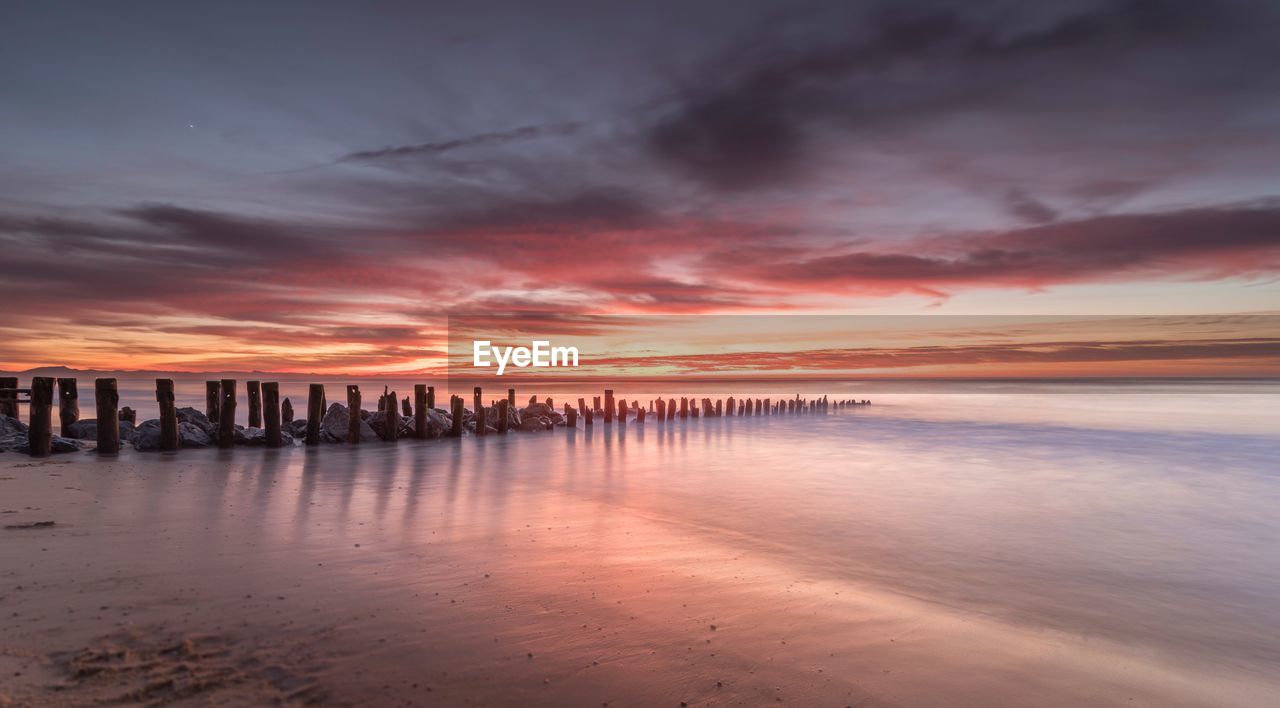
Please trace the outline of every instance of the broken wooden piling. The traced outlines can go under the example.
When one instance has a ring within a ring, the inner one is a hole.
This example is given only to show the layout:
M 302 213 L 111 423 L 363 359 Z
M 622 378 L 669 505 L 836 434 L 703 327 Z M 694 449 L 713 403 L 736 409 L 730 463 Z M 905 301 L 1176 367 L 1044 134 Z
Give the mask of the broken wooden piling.
M 510 404 L 510 398 L 514 396 L 514 389 L 509 389 L 509 397 L 505 399 L 500 399 L 497 404 L 497 413 L 498 417 L 497 426 L 498 433 L 504 435 L 508 432 L 509 426 Z
M 19 379 L 16 377 L 0 377 L 0 415 L 11 417 L 16 419 L 20 419 L 20 414 L 18 402 L 18 391 Z
M 359 444 L 361 440 L 361 419 L 362 396 L 358 385 L 348 385 L 346 389 L 347 395 L 347 404 L 349 419 L 346 441 L 350 444 Z
M 451 434 L 454 437 L 461 437 L 463 433 L 463 413 L 464 411 L 463 400 L 460 396 L 451 396 L 451 413 L 452 417 Z
M 173 451 L 178 450 L 180 445 L 179 430 L 175 399 L 174 383 L 172 379 L 158 378 L 155 380 L 156 390 L 156 398 L 159 412 L 160 434 L 158 449 L 162 451 Z
M 28 431 L 28 446 L 30 457 L 46 457 L 52 453 L 52 408 L 54 393 L 54 379 L 49 377 L 33 377 L 30 392 Z
M 68 435 L 70 426 L 77 422 L 80 416 L 77 387 L 77 380 L 73 378 L 57 378 L 60 430 L 63 436 Z
M 310 446 L 317 446 L 320 441 L 320 429 L 324 411 L 325 395 L 323 384 L 310 384 L 309 389 L 305 439 L 305 445 Z
M 235 443 L 236 380 L 232 379 L 222 379 L 220 383 L 220 391 L 217 409 L 219 415 L 218 420 L 219 425 L 217 443 L 219 448 L 229 449 L 233 447 Z
M 250 380 L 246 382 L 246 393 L 248 405 L 248 427 L 258 428 L 262 428 L 260 381 L 254 380 Z
M 262 396 L 265 439 L 265 446 L 273 448 L 281 447 L 283 443 L 281 412 L 278 382 L 262 382 L 261 387 Z
M 613 418 L 615 410 L 615 406 L 612 389 L 606 389 L 604 392 L 604 423 L 609 424 Z
M 212 422 L 216 422 L 220 420 L 220 412 L 221 390 L 220 381 L 206 381 L 206 405 L 205 416 Z
M 98 378 L 95 382 L 95 397 L 97 421 L 97 454 L 118 454 L 120 447 L 119 413 L 118 408 L 119 401 L 116 378 Z
M 426 384 L 415 384 L 414 389 L 414 412 L 415 430 L 414 435 L 416 439 L 427 439 L 428 403 L 428 394 Z

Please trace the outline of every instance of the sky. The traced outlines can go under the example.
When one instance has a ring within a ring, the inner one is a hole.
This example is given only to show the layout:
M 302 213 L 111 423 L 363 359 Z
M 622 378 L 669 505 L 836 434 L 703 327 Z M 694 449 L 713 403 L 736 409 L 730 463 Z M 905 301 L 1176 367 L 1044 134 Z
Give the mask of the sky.
M 1280 312 L 1280 3 L 1264 0 L 773 2 L 54 2 L 5 2 L 0 20 L 0 369 L 57 365 L 104 369 L 404 372 L 441 367 L 450 314 L 514 317 L 529 329 L 572 330 L 566 322 L 593 315 L 1208 315 Z

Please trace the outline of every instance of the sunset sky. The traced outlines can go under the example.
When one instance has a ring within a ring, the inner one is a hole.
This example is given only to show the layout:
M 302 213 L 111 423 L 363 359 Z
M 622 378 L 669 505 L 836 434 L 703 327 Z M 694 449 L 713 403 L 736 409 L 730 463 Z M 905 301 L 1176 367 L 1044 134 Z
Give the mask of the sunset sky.
M 103 369 L 401 372 L 443 368 L 449 313 L 512 317 L 529 330 L 565 331 L 583 315 L 1195 315 L 1280 312 L 1280 3 L 1272 1 L 848 2 L 735 2 L 362 2 L 8 2 L 0 18 L 0 370 L 57 365 Z M 1196 330 L 1220 350 L 1185 350 L 1184 360 L 1214 359 L 1236 346 L 1276 363 L 1280 332 Z M 1071 341 L 1185 343 L 1177 327 L 1138 333 L 1078 332 Z M 653 335 L 650 356 L 682 356 L 687 349 Z M 730 355 L 729 339 L 704 351 Z M 969 353 L 999 363 L 1002 353 Z

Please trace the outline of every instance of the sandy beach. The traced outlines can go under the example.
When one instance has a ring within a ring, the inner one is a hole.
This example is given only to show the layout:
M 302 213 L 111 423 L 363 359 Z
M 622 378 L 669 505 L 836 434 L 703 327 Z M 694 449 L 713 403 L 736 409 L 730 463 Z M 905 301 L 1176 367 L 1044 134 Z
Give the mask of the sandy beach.
M 1196 553 L 1143 516 L 1172 513 L 1204 433 L 1130 432 L 1130 443 L 1167 448 L 1149 463 L 1165 480 L 1130 465 L 1107 499 L 1076 499 L 1093 493 L 1072 466 L 1036 468 L 1069 444 L 1082 451 L 1095 436 L 1121 432 L 1003 425 L 982 429 L 946 420 L 922 421 L 886 405 L 873 413 L 810 419 L 711 420 L 675 426 L 315 449 L 189 450 L 174 455 L 125 452 L 113 460 L 80 453 L 36 461 L 10 453 L 0 458 L 0 664 L 4 705 L 317 703 L 360 705 L 1038 705 L 1263 706 L 1280 702 L 1274 615 L 1246 616 L 1273 607 L 1274 571 L 1255 566 L 1256 582 L 1201 606 L 1189 576 Z M 1261 465 L 1275 438 L 1238 436 L 1231 494 L 1252 494 L 1249 464 Z M 1133 463 L 1122 447 L 1091 454 L 1089 474 L 1109 474 L 1107 462 Z M 1265 550 L 1239 549 L 1200 570 L 1212 575 Z M 978 437 L 1021 434 L 1018 457 Z M 783 442 L 816 430 L 822 442 L 788 451 Z M 1046 535 L 1080 523 L 1067 545 Z M 1001 478 L 1009 465 L 1023 471 L 1021 481 Z M 1034 490 L 1053 476 L 1060 487 Z

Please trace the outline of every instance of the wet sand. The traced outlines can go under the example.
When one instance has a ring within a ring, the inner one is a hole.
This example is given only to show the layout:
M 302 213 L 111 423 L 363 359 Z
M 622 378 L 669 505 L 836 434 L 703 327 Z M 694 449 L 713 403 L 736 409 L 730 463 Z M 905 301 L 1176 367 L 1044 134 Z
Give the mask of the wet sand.
M 39 461 L 5 453 L 0 460 L 0 705 L 73 705 L 112 700 L 203 705 L 275 702 L 368 705 L 859 705 L 1042 705 L 1259 706 L 1280 704 L 1280 683 L 1267 668 L 1275 650 L 1266 623 L 1231 634 L 1187 627 L 1182 610 L 1156 609 L 1153 620 L 1127 610 L 1129 589 L 1115 589 L 1116 607 L 1097 606 L 1086 592 L 1061 601 L 1034 587 L 987 598 L 1001 577 L 1040 574 L 1036 567 L 996 569 L 984 584 L 959 573 L 930 590 L 926 548 L 937 544 L 886 516 L 888 469 L 864 446 L 857 453 L 785 447 L 789 426 L 815 426 L 799 420 L 705 421 L 679 433 L 637 430 L 377 445 L 284 450 L 184 451 L 175 456 L 126 452 L 113 461 L 78 454 Z M 814 484 L 844 474 L 845 497 L 833 500 Z M 896 503 L 915 505 L 912 480 L 904 478 Z M 803 526 L 831 515 L 833 527 Z M 997 492 L 990 513 L 1004 512 Z M 751 446 L 778 450 L 772 459 Z

